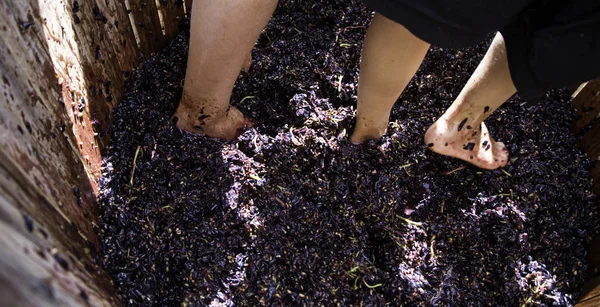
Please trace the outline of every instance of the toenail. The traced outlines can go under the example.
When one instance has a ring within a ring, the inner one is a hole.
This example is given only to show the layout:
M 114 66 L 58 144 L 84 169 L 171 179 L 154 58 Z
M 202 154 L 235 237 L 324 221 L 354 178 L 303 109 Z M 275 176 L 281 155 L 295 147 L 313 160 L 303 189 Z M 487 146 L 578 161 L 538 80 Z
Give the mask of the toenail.
M 489 143 L 488 142 L 487 140 L 485 141 L 484 141 L 482 145 L 485 146 Z
M 434 143 L 430 143 L 429 142 L 428 147 L 433 147 L 434 145 Z
M 468 124 L 466 128 L 469 130 L 472 129 L 472 126 L 469 125 Z
M 491 145 L 489 144 L 488 144 L 485 149 L 486 151 L 490 149 Z
M 473 159 L 474 158 L 472 154 L 470 157 L 470 159 Z
M 466 123 L 468 119 L 469 118 L 466 118 L 462 120 L 458 127 L 458 131 L 461 131 L 463 127 Z
M 490 109 L 490 107 L 489 106 L 485 106 L 484 109 L 484 113 L 487 113 Z
M 444 146 L 448 146 L 448 145 L 447 141 Z

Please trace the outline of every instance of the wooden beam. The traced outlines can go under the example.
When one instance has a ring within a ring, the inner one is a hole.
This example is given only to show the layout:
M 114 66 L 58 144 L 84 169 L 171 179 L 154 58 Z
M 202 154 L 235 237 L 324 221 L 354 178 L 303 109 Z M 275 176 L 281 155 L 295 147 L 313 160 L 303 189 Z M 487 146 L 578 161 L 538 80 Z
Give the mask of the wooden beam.
M 60 100 L 61 93 L 40 23 L 36 23 L 25 29 L 15 29 L 17 20 L 28 20 L 28 11 L 13 11 L 14 16 L 1 16 L 7 12 L 1 8 L 8 2 L 0 1 L 0 25 L 9 20 L 5 31 L 0 36 L 4 43 L 0 43 L 0 70 L 2 74 L 0 89 L 5 95 L 0 95 L 0 130 L 2 134 L 0 138 L 0 163 L 14 170 L 11 176 L 18 176 L 24 183 L 33 187 L 55 208 L 76 225 L 87 239 L 93 242 L 97 242 L 91 223 L 95 221 L 97 211 L 94 192 L 95 182 L 86 169 L 83 163 L 84 158 L 79 154 L 78 143 L 70 127 L 71 123 Z M 31 20 L 38 21 L 33 16 Z
M 110 143 L 107 131 L 110 123 L 111 111 L 121 99 L 124 92 L 123 78 L 138 62 L 138 51 L 130 24 L 121 4 L 97 4 L 92 0 L 69 1 L 64 3 L 50 0 L 38 0 L 18 1 L 0 1 L 0 26 L 3 30 L 4 49 L 31 82 L 33 90 L 50 109 L 65 108 L 69 120 L 66 124 L 68 129 L 73 131 L 78 150 L 82 152 L 81 157 L 94 181 L 99 177 L 102 159 L 101 150 Z M 54 101 L 47 95 L 60 84 L 59 96 Z M 62 104 L 56 102 L 60 99 Z
M 164 28 L 167 39 L 170 40 L 174 38 L 179 32 L 179 25 L 181 21 L 185 18 L 185 15 L 183 6 L 184 4 L 182 0 L 159 0 L 160 5 L 159 9 L 161 13 Z
M 583 301 L 580 301 L 577 305 L 576 303 L 575 307 L 596 307 L 600 306 L 600 296 L 595 296 L 595 297 L 587 299 Z
M 156 52 L 163 48 L 166 42 L 162 29 L 155 0 L 128 0 L 133 20 L 140 43 L 140 50 L 145 58 L 149 57 L 151 54 Z
M 597 277 L 590 279 L 586 284 L 582 290 L 581 294 L 579 298 L 579 303 L 592 299 L 592 298 L 600 296 L 600 276 L 597 276 Z
M 600 140 L 600 121 L 595 121 L 588 130 L 584 133 L 580 142 L 583 151 L 587 153 L 589 157 L 593 160 L 597 160 L 600 155 L 600 142 L 597 140 Z
M 576 94 L 571 103 L 576 110 L 579 118 L 573 122 L 572 130 L 576 133 L 600 116 L 600 78 L 599 78 L 589 82 L 582 88 Z
M 193 0 L 185 0 L 185 3 L 187 15 L 188 18 L 191 18 L 191 13 L 193 2 Z
M 18 182 L 11 179 L 10 174 L 4 167 L 0 167 L 0 241 L 0 306 L 73 306 L 89 304 L 100 306 L 119 305 L 107 275 L 99 266 L 93 257 L 95 250 L 62 216 L 51 207 L 44 204 L 43 199 L 30 192 L 36 192 L 30 187 L 24 187 Z
M 105 25 L 85 24 L 85 13 L 79 23 L 84 30 L 77 30 L 73 15 L 65 10 L 69 8 L 48 1 L 28 0 L 0 0 L 0 268 L 0 306 L 27 306 L 82 305 L 87 302 L 93 305 L 118 305 L 107 273 L 101 269 L 94 257 L 100 246 L 94 228 L 98 213 L 94 192 L 95 183 L 94 170 L 99 169 L 100 156 L 97 143 L 83 143 L 82 135 L 94 140 L 91 122 L 95 117 L 92 99 L 85 95 L 91 85 L 108 80 L 117 84 L 121 80 L 120 71 L 114 76 L 115 68 L 134 64 L 135 60 L 128 62 L 125 56 L 106 57 L 104 63 L 94 57 L 94 63 L 89 63 L 92 50 L 99 50 L 87 44 L 94 39 L 101 52 L 113 53 L 114 49 L 105 30 L 96 30 L 105 35 L 92 36 L 94 29 L 104 29 Z M 85 156 L 79 153 L 81 148 L 92 148 L 97 155 Z M 107 92 L 118 99 L 120 89 L 116 86 Z M 101 101 L 107 111 L 105 98 L 107 94 L 103 92 Z M 66 111 L 74 108 L 79 114 L 74 116 Z M 86 98 L 82 105 L 74 105 L 81 97 Z M 79 7 L 81 13 L 94 10 Z M 81 67 L 89 64 L 90 70 Z M 96 37 L 105 37 L 103 42 Z M 76 136 L 73 132 L 83 132 Z

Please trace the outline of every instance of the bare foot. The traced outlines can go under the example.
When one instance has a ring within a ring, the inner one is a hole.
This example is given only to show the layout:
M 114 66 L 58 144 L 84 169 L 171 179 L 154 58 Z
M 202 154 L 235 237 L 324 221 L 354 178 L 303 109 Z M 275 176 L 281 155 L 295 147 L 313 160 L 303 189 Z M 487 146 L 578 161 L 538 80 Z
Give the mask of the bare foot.
M 469 123 L 467 117 L 459 122 L 450 122 L 446 117 L 441 117 L 427 131 L 425 137 L 425 142 L 429 149 L 437 153 L 461 159 L 481 168 L 493 170 L 494 169 L 505 166 L 508 160 L 508 152 L 506 146 L 501 142 L 494 141 L 491 137 L 485 123 L 481 122 L 479 127 L 470 126 L 474 123 Z
M 370 140 L 376 140 L 382 137 L 387 131 L 388 126 L 389 122 L 389 116 L 385 117 L 384 119 L 377 123 L 372 122 L 367 122 L 366 119 L 362 119 L 357 116 L 357 121 L 355 125 L 354 130 L 350 138 L 350 142 L 355 145 L 358 145 Z M 384 117 L 378 117 L 379 120 Z
M 237 138 L 248 128 L 252 126 L 252 122 L 248 119 L 236 108 L 231 106 L 225 111 L 220 112 L 214 108 L 206 107 L 198 107 L 198 104 L 191 105 L 182 99 L 173 117 L 174 122 L 178 128 L 189 132 L 207 135 L 208 136 L 228 140 L 233 140 Z

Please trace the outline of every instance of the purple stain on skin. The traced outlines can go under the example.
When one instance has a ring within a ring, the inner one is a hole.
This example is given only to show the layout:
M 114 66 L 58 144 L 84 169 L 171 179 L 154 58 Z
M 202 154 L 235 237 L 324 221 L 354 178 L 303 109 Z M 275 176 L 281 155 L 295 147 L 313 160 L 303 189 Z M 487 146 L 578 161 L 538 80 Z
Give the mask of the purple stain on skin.
M 487 140 L 483 142 L 482 145 L 483 146 L 484 146 L 488 145 L 488 141 Z
M 473 150 L 475 146 L 475 145 L 476 144 L 471 142 L 463 146 L 463 149 L 466 150 Z
M 466 123 L 468 119 L 469 118 L 466 118 L 462 120 L 458 127 L 458 131 L 461 131 Z
M 485 149 L 486 151 L 490 149 L 492 147 L 490 146 L 492 145 L 488 144 Z

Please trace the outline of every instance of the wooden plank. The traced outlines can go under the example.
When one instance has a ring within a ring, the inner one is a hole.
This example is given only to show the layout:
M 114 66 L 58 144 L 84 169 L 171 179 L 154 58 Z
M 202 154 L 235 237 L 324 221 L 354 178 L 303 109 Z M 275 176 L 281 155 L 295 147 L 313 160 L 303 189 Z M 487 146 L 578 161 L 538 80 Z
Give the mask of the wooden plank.
M 582 136 L 580 143 L 582 150 L 587 153 L 589 157 L 593 160 L 597 160 L 600 155 L 600 120 L 599 122 L 594 123 L 590 129 Z
M 103 24 L 106 31 L 106 36 L 112 43 L 113 51 L 107 50 L 107 56 L 116 58 L 120 66 L 123 71 L 130 71 L 139 64 L 139 50 L 134 35 L 132 25 L 129 19 L 126 6 L 124 1 L 98 1 L 97 3 L 100 14 L 107 18 L 107 22 Z
M 179 25 L 181 21 L 185 18 L 185 15 L 183 6 L 184 4 L 182 0 L 159 0 L 160 5 L 159 9 L 161 13 L 163 24 L 163 28 L 165 32 L 167 39 L 170 40 L 174 38 L 179 32 Z
M 155 0 L 128 0 L 133 20 L 140 43 L 140 50 L 144 57 L 149 57 L 152 53 L 156 52 L 163 48 L 166 42 L 163 33 Z
M 116 306 L 120 304 L 114 294 L 114 289 L 107 274 L 96 262 L 94 255 L 94 247 L 82 237 L 79 231 L 59 212 L 47 204 L 42 195 L 37 194 L 36 188 L 20 178 L 13 178 L 14 169 L 10 170 L 0 164 L 0 306 L 81 306 L 85 305 L 102 306 Z
M 600 277 L 600 235 L 597 235 L 590 244 L 590 248 L 588 252 L 588 262 L 589 266 L 588 271 L 588 275 L 591 277 Z M 600 212 L 600 201 L 597 205 Z M 597 194 L 600 195 L 600 193 Z
M 39 30 L 45 37 L 49 52 L 58 80 L 62 87 L 62 98 L 66 108 L 77 143 L 89 172 L 96 181 L 100 175 L 101 159 L 101 150 L 109 144 L 108 128 L 110 124 L 111 112 L 124 93 L 123 77 L 137 65 L 139 54 L 131 26 L 123 2 L 112 2 L 88 0 L 70 1 L 63 3 L 52 0 L 41 0 L 35 10 L 40 14 L 39 18 L 44 21 Z M 25 7 L 27 2 L 31 3 L 30 8 L 35 8 L 38 4 L 31 0 L 17 6 Z
M 188 18 L 191 18 L 191 12 L 192 8 L 193 0 L 185 0 L 186 11 L 187 13 Z
M 583 302 L 587 300 L 591 299 L 595 297 L 600 296 L 600 276 L 588 280 L 584 286 L 584 287 L 581 292 L 578 302 Z
M 573 124 L 572 129 L 575 133 L 579 132 L 584 127 L 600 116 L 600 78 L 599 78 L 587 83 L 576 95 L 572 100 L 572 104 L 580 118 L 575 120 Z
M 597 163 L 597 164 L 593 166 L 590 172 L 590 176 L 593 182 L 593 186 L 592 191 L 595 195 L 600 195 L 600 164 Z M 600 256 L 600 249 L 599 251 L 599 258 Z M 599 208 L 599 213 L 600 211 L 600 206 Z
M 577 307 L 596 307 L 600 306 L 600 296 L 596 296 L 596 297 L 591 298 L 584 301 L 580 301 L 579 303 L 574 306 Z
M 2 77 L 0 103 L 0 150 L 2 163 L 15 166 L 21 176 L 39 191 L 50 204 L 76 225 L 88 240 L 98 243 L 91 224 L 95 219 L 96 206 L 94 193 L 95 181 L 88 174 L 82 163 L 83 159 L 77 150 L 78 144 L 69 126 L 70 122 L 60 101 L 60 90 L 40 20 L 36 1 L 31 1 L 32 6 L 28 6 L 26 2 L 20 2 L 16 1 L 0 1 L 0 28 L 2 32 L 0 47 L 0 70 Z M 6 12 L 12 13 L 7 17 Z M 25 21 L 27 27 L 22 26 Z
M 109 277 L 96 263 L 92 254 L 100 248 L 93 226 L 97 220 L 98 209 L 95 203 L 94 178 L 89 176 L 78 149 L 80 145 L 74 134 L 61 97 L 67 81 L 81 83 L 81 88 L 86 89 L 89 84 L 83 73 L 79 73 L 80 61 L 78 44 L 84 39 L 69 34 L 74 26 L 69 24 L 72 14 L 59 15 L 53 6 L 34 0 L 0 0 L 0 242 L 0 306 L 28 306 L 83 305 L 87 302 L 93 305 L 116 305 Z M 57 26 L 63 27 L 59 32 L 55 31 Z

